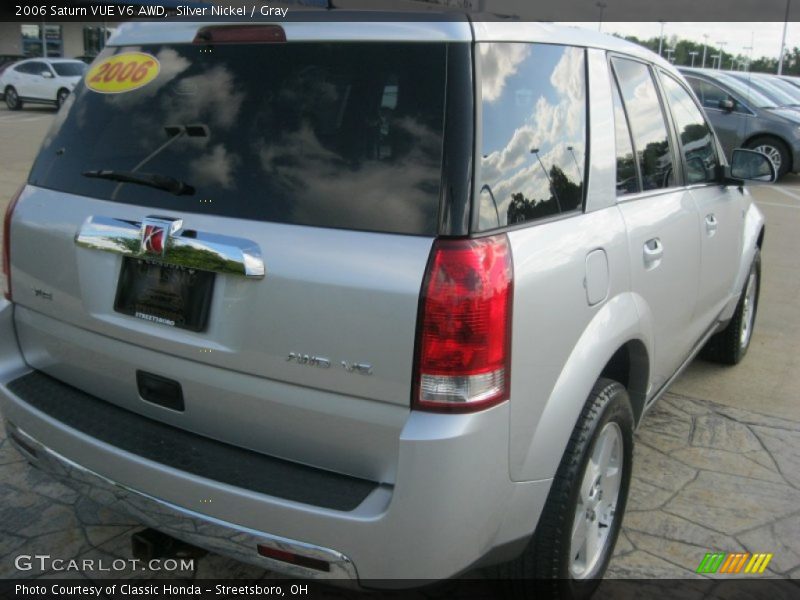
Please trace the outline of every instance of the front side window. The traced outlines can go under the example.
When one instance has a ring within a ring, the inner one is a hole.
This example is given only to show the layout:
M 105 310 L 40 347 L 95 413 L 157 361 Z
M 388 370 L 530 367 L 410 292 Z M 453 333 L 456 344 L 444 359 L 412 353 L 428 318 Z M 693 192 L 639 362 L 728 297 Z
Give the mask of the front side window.
M 674 185 L 673 159 L 669 139 L 667 127 L 650 69 L 645 64 L 631 60 L 615 58 L 612 61 L 633 136 L 633 143 L 641 174 L 643 191 L 665 188 Z
M 692 184 L 711 182 L 717 181 L 717 174 L 718 158 L 716 152 L 713 132 L 691 96 L 676 80 L 667 75 L 663 75 L 661 79 L 672 114 L 674 120 L 679 132 L 679 140 L 685 163 L 687 183 Z
M 81 76 L 85 71 L 88 66 L 84 63 L 75 61 L 77 62 L 57 63 L 53 63 L 53 68 L 58 75 L 64 77 L 74 77 Z
M 486 230 L 580 210 L 583 202 L 586 155 L 586 77 L 584 49 L 565 46 L 523 43 L 484 43 L 478 45 L 482 93 L 482 129 L 480 173 L 476 186 L 479 230 Z
M 691 77 L 687 77 L 687 81 L 690 85 L 692 89 L 700 100 L 701 104 L 705 110 L 724 110 L 721 105 L 721 102 L 728 101 L 733 101 L 734 105 L 733 112 L 745 114 L 750 114 L 750 111 L 726 91 L 718 86 L 707 81 Z M 759 94 L 754 91 L 754 95 L 750 99 L 754 99 L 763 102 L 769 102 L 763 95 Z

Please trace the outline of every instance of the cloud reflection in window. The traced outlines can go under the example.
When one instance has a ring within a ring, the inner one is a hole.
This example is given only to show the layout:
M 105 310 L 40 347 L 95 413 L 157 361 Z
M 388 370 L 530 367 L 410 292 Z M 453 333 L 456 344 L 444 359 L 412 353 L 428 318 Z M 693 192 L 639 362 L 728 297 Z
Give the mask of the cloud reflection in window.
M 479 229 L 488 229 L 532 220 L 578 209 L 582 206 L 585 156 L 586 124 L 585 60 L 582 49 L 554 45 L 493 43 L 480 45 L 483 98 L 483 134 L 479 192 Z M 490 66 L 487 80 L 486 65 Z

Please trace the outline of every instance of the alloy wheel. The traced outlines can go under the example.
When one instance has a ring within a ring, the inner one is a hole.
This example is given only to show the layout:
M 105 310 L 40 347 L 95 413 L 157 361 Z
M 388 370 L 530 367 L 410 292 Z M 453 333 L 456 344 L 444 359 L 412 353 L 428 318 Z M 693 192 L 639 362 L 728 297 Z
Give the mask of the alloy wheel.
M 583 579 L 591 577 L 609 542 L 609 537 L 615 517 L 623 471 L 623 438 L 621 429 L 615 422 L 608 422 L 598 437 L 586 467 L 579 491 L 579 496 L 573 521 L 570 546 L 570 563 L 569 568 L 571 576 L 577 579 Z
M 746 348 L 749 343 L 753 328 L 753 324 L 755 315 L 756 291 L 757 287 L 756 277 L 756 273 L 751 272 L 749 277 L 744 299 L 741 330 L 740 331 L 740 348 Z
M 15 90 L 13 88 L 6 91 L 6 103 L 8 107 L 13 109 L 17 106 L 18 100 L 18 96 Z
M 776 172 L 779 173 L 782 165 L 782 158 L 781 153 L 779 149 L 773 146 L 766 144 L 761 144 L 753 149 L 764 154 L 771 160 L 775 168 Z

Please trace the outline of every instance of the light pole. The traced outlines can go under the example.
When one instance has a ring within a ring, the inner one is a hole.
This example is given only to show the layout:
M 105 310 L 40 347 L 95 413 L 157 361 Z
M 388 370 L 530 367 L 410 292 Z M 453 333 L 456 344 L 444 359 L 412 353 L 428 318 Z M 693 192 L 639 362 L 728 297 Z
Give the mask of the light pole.
M 720 58 L 718 64 L 718 70 L 721 70 L 722 66 L 722 60 L 723 60 L 722 56 L 724 53 L 724 46 L 728 43 L 724 41 L 718 41 L 717 43 L 720 47 Z
M 704 40 L 703 50 L 703 54 L 701 68 L 705 68 L 706 54 L 707 46 L 709 35 L 707 34 L 703 34 Z
M 712 64 L 711 68 L 713 69 L 715 68 L 714 65 L 715 65 L 717 60 L 720 59 L 721 61 L 721 55 L 719 54 L 715 54 L 710 56 L 711 60 L 712 58 Z M 720 67 L 716 67 L 717 69 Z
M 695 60 L 696 56 L 700 53 L 697 51 L 690 51 L 689 54 L 691 57 L 691 66 L 693 69 L 695 62 Z
M 784 24 L 781 44 L 779 60 L 777 74 L 781 76 L 783 68 L 784 53 L 787 31 L 790 8 L 791 0 L 787 0 L 786 4 L 786 8 Z
M 42 19 L 41 30 L 42 55 L 46 59 L 48 56 L 47 40 L 46 31 L 46 23 L 43 17 Z
M 495 198 L 490 186 L 488 184 L 484 184 L 480 191 L 482 193 L 487 190 L 492 200 L 495 209 L 498 226 L 501 222 L 500 220 L 498 206 Z
M 673 48 L 668 48 L 664 51 L 667 55 L 667 60 L 668 62 L 672 62 L 672 54 L 674 53 L 675 49 Z
M 557 192 L 554 188 L 550 176 L 542 162 L 540 157 L 538 148 L 534 148 L 530 150 L 531 153 L 536 155 L 538 161 L 547 179 L 553 195 L 556 201 L 557 207 L 560 214 L 562 212 Z
M 607 3 L 606 2 L 598 1 L 595 5 L 600 9 L 600 13 L 598 27 L 598 32 L 602 31 L 603 16 L 605 8 L 607 7 Z
M 573 146 L 568 146 L 567 149 L 570 153 L 571 154 L 577 170 L 578 171 L 579 179 L 582 182 L 583 177 L 582 172 L 575 155 Z
M 663 39 L 665 22 L 664 21 L 660 21 L 661 27 L 660 26 L 659 46 L 658 53 L 660 57 L 662 54 Z
M 752 62 L 754 45 L 755 32 L 751 30 L 751 44 L 748 46 L 743 48 L 743 50 L 747 51 L 747 57 L 743 62 L 744 70 L 749 73 L 750 66 Z

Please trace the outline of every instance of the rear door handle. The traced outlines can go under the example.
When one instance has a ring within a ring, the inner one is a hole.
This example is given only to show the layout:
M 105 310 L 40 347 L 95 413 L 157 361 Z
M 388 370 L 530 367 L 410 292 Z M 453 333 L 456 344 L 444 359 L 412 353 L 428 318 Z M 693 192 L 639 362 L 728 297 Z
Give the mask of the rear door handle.
M 643 249 L 644 266 L 648 269 L 657 267 L 663 256 L 663 245 L 660 238 L 653 238 L 645 242 Z
M 713 236 L 717 229 L 718 223 L 716 217 L 713 213 L 711 213 L 705 216 L 705 224 L 706 230 L 709 236 Z

